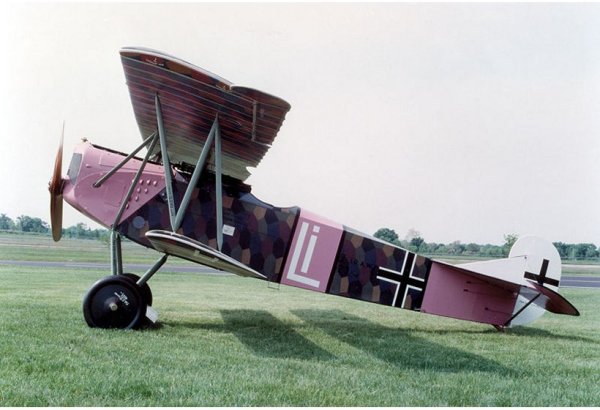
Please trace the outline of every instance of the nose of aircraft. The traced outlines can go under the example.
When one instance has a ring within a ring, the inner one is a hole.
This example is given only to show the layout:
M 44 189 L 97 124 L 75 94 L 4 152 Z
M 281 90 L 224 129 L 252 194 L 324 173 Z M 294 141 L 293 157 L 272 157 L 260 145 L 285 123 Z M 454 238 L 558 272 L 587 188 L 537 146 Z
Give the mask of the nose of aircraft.
M 52 176 L 49 182 L 48 188 L 50 193 L 50 210 L 52 234 L 54 241 L 60 241 L 62 234 L 63 195 L 62 194 L 65 180 L 62 177 L 62 160 L 63 152 L 64 130 L 64 122 L 59 147 L 55 160 L 54 168 Z

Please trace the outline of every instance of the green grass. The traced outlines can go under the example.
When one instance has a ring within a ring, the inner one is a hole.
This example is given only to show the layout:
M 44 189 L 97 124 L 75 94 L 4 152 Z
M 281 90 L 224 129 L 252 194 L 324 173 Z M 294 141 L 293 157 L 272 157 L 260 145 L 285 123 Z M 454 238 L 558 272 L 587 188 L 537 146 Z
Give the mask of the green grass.
M 436 317 L 285 287 L 270 290 L 265 282 L 244 278 L 161 272 L 151 281 L 156 307 L 160 312 L 160 328 L 141 331 L 100 330 L 87 328 L 81 314 L 81 300 L 89 286 L 106 272 L 0 266 L 0 406 L 443 406 L 600 406 L 600 336 L 598 332 L 600 291 L 569 288 L 563 292 L 580 310 L 583 316 L 576 318 L 547 314 L 533 325 L 500 333 L 488 326 Z
M 583 265 L 573 264 L 562 264 L 562 275 L 577 276 L 591 276 L 600 275 L 600 265 L 596 264 Z
M 109 263 L 109 245 L 99 240 L 89 239 L 62 238 L 59 242 L 54 242 L 50 236 L 42 235 L 12 234 L 0 232 L 0 260 L 33 261 L 104 262 Z M 123 259 L 125 263 L 153 263 L 162 255 L 152 249 L 145 248 L 125 239 L 122 243 Z M 169 264 L 192 265 L 191 263 L 177 258 L 170 258 Z
M 530 326 L 499 333 L 488 326 L 405 311 L 282 286 L 279 290 L 269 289 L 266 282 L 229 276 L 218 276 L 160 271 L 151 281 L 155 308 L 160 311 L 160 327 L 139 331 L 89 329 L 80 312 L 83 295 L 107 271 L 24 267 L 0 265 L 0 406 L 496 406 L 600 406 L 600 332 L 600 290 L 566 289 L 560 291 L 577 306 L 583 316 L 577 318 L 548 314 Z M 0 259 L 49 261 L 108 262 L 108 247 L 99 241 L 63 240 L 56 245 L 49 237 L 0 235 Z M 123 244 L 126 263 L 152 263 L 158 254 L 128 242 Z

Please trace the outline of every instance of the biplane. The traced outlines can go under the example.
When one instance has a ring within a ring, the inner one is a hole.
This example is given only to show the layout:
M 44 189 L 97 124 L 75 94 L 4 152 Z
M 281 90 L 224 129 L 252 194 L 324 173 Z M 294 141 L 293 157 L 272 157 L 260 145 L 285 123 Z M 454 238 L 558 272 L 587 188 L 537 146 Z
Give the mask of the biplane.
M 83 299 L 83 316 L 90 327 L 109 328 L 138 328 L 158 319 L 148 282 L 171 255 L 242 276 L 414 311 L 489 324 L 499 329 L 532 322 L 546 312 L 578 316 L 578 310 L 558 292 L 561 274 L 561 261 L 558 253 L 551 243 L 532 236 L 522 237 L 512 247 L 508 258 L 454 265 L 419 255 L 298 207 L 276 207 L 257 198 L 245 181 L 249 175 L 248 167 L 256 167 L 270 148 L 291 106 L 284 100 L 255 89 L 239 86 L 183 60 L 147 48 L 122 48 L 120 55 L 135 117 L 142 137 L 141 144 L 129 154 L 95 145 L 85 140 L 74 148 L 66 178 L 62 174 L 62 139 L 50 183 L 52 236 L 56 242 L 61 239 L 63 199 L 77 210 L 110 230 L 111 274 L 93 284 Z M 158 250 L 163 255 L 141 276 L 123 272 L 121 241 L 124 237 L 142 246 Z M 145 148 L 144 157 L 136 155 Z

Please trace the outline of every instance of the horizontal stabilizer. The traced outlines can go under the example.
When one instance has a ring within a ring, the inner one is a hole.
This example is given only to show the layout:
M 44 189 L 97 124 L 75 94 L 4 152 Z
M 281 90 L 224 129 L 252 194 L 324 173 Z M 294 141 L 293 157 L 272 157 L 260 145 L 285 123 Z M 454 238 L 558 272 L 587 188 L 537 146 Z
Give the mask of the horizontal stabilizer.
M 509 268 L 520 267 L 525 267 L 526 258 L 522 257 L 514 257 L 512 258 L 502 259 L 478 263 L 468 264 L 464 264 L 454 267 L 471 276 L 476 277 L 487 282 L 502 286 L 503 282 L 505 287 L 516 284 L 521 286 L 521 294 L 527 293 L 533 295 L 533 298 L 540 296 L 532 303 L 552 313 L 579 316 L 579 312 L 568 300 L 552 289 L 535 282 L 525 279 L 518 279 L 519 276 L 523 277 L 524 269 L 516 271 L 517 275 L 510 271 Z M 504 277 L 498 277 L 500 272 L 494 269 L 498 267 L 504 267 Z M 480 271 L 487 265 L 491 270 L 485 274 Z
M 502 326 L 521 324 L 531 321 L 531 318 L 524 316 L 528 310 L 540 308 L 541 313 L 545 310 L 558 314 L 579 315 L 577 309 L 562 296 L 555 291 L 539 284 L 525 279 L 520 280 L 512 273 L 498 277 L 501 268 L 520 268 L 524 266 L 521 258 L 492 261 L 472 265 L 473 271 L 466 265 L 457 266 L 437 261 L 433 261 L 429 276 L 428 285 L 421 310 L 427 313 Z M 446 303 L 451 299 L 453 303 Z M 486 265 L 490 270 L 486 271 Z M 520 270 L 522 276 L 524 271 Z
M 430 269 L 427 287 L 421 308 L 422 312 L 460 319 L 502 326 L 511 318 L 521 285 L 449 264 L 437 261 L 433 261 Z
M 526 283 L 523 274 L 525 272 L 527 265 L 527 258 L 523 256 L 521 257 L 507 258 L 473 262 L 456 265 L 455 266 L 481 275 L 503 280 L 518 285 L 525 285 Z
M 538 284 L 539 283 L 531 283 L 531 285 L 539 294 L 543 295 L 543 298 L 541 297 L 533 303 L 552 313 L 570 315 L 575 316 L 579 316 L 580 314 L 576 307 L 571 304 L 568 300 L 554 290 L 548 288 Z
M 146 236 L 156 250 L 163 253 L 176 256 L 190 261 L 245 277 L 252 277 L 262 279 L 267 279 L 267 277 L 225 254 L 202 243 L 182 235 L 168 231 L 157 230 L 147 231 Z

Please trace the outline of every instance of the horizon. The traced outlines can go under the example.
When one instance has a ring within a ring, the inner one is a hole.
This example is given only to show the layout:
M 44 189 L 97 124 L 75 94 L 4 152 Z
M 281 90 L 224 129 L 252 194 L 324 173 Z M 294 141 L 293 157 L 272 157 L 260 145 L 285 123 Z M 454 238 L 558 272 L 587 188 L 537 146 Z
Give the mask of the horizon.
M 387 228 L 398 234 L 398 239 L 403 242 L 410 242 L 409 236 L 414 235 L 423 239 L 425 243 L 432 244 L 443 244 L 447 245 L 456 242 L 465 245 L 474 244 L 484 246 L 488 245 L 495 246 L 502 246 L 504 243 L 494 243 L 484 242 L 486 243 L 468 242 L 458 239 L 451 242 L 443 242 L 429 241 L 421 235 L 421 233 L 410 228 L 403 237 L 392 228 L 385 227 L 381 227 L 373 232 L 366 232 L 366 234 L 374 237 L 377 230 Z M 90 226 L 84 221 L 80 221 L 70 225 L 61 227 L 63 230 L 73 228 L 82 223 L 86 229 L 92 231 L 105 231 L 110 232 L 110 228 L 102 226 L 92 221 L 96 226 Z M 563 243 L 568 245 L 591 244 L 600 250 L 600 246 L 593 242 L 578 242 L 552 241 L 555 243 Z M 51 236 L 51 230 L 49 229 L 48 232 L 30 232 L 15 230 L 17 229 L 11 230 L 0 229 L 0 232 L 5 231 L 11 231 L 29 234 L 38 234 Z M 50 227 L 50 222 L 42 217 L 30 215 L 19 215 L 19 217 L 24 216 L 35 218 L 39 218 L 42 222 L 46 223 L 48 227 Z M 15 224 L 18 217 L 12 217 L 4 212 L 0 212 L 0 215 L 5 215 L 11 219 Z M 504 242 L 506 242 L 506 237 L 513 234 L 505 234 Z M 515 236 L 520 237 L 520 234 Z

